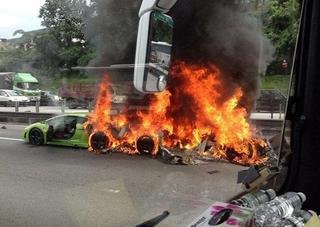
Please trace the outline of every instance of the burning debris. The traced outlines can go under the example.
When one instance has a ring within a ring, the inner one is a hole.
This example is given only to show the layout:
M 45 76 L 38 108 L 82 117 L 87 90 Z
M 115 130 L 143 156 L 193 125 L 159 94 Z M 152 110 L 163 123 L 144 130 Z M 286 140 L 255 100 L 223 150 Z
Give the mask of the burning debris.
M 90 150 L 108 149 L 129 154 L 146 154 L 157 156 L 168 163 L 177 164 L 195 163 L 194 160 L 198 158 L 217 159 L 245 165 L 252 164 L 261 164 L 267 162 L 266 152 L 270 149 L 267 141 L 258 136 L 256 131 L 248 122 L 248 112 L 240 103 L 243 93 L 241 87 L 234 87 L 230 95 L 231 84 L 225 84 L 221 78 L 222 74 L 218 68 L 212 64 L 199 65 L 182 62 L 176 62 L 171 71 L 171 77 L 175 80 L 179 80 L 179 86 L 171 86 L 168 90 L 154 95 L 149 104 L 149 110 L 126 111 L 116 116 L 110 116 L 111 98 L 108 88 L 109 79 L 106 75 L 101 83 L 95 110 L 90 116 L 84 128 L 90 128 L 92 133 L 90 137 Z
M 175 154 L 168 149 L 163 147 L 160 147 L 159 149 L 158 156 L 162 161 L 168 164 L 181 165 L 186 165 L 191 163 L 190 161 L 186 160 L 181 156 Z

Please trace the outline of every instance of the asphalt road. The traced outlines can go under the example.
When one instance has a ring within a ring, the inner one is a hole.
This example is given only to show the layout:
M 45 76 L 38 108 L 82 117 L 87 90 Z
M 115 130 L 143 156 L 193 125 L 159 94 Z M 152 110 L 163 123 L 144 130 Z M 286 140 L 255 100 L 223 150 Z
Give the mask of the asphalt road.
M 6 129 L 0 129 L 0 226 L 111 226 L 133 226 L 160 214 L 167 209 L 171 214 L 158 226 L 184 226 L 188 224 L 210 206 L 214 201 L 225 201 L 241 192 L 241 186 L 236 184 L 237 172 L 245 168 L 228 163 L 212 162 L 195 166 L 173 166 L 145 157 L 120 154 L 96 155 L 81 149 L 47 146 L 35 147 L 20 141 L 23 125 L 6 125 Z M 207 172 L 217 170 L 217 173 L 211 174 Z

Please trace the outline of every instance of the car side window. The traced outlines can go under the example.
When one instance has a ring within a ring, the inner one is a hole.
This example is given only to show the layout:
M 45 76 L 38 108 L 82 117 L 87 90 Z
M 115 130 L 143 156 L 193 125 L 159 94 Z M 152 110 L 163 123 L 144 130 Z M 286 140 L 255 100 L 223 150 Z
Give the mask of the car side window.
M 88 119 L 85 117 L 78 117 L 77 120 L 77 124 L 79 124 L 83 125 Z
M 53 126 L 53 127 L 57 127 L 59 125 L 63 125 L 63 117 L 56 117 L 54 118 L 53 118 L 49 120 L 47 120 L 47 124 Z
M 6 96 L 4 92 L 2 91 L 0 91 L 0 96 Z
M 77 122 L 77 117 L 73 116 L 67 116 L 65 117 L 64 118 L 64 122 L 65 126 L 67 124 L 76 124 Z

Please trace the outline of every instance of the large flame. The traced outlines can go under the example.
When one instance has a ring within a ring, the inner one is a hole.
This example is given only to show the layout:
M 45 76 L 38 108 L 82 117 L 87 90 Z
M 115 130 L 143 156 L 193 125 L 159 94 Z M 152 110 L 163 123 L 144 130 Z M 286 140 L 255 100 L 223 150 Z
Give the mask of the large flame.
M 255 131 L 248 122 L 248 114 L 245 108 L 241 107 L 239 103 L 243 94 L 241 87 L 232 86 L 223 82 L 220 70 L 214 64 L 207 64 L 203 66 L 178 62 L 173 66 L 171 71 L 172 83 L 166 91 L 154 95 L 147 111 L 125 111 L 121 114 L 116 116 L 110 116 L 111 102 L 111 95 L 108 88 L 109 81 L 106 75 L 101 83 L 95 110 L 90 116 L 89 121 L 85 124 L 91 124 L 95 132 L 100 131 L 104 132 L 111 140 L 110 146 L 126 153 L 137 153 L 136 149 L 134 149 L 137 138 L 143 135 L 149 135 L 154 139 L 157 145 L 160 143 L 164 146 L 169 148 L 178 147 L 182 150 L 193 149 L 198 146 L 204 140 L 209 140 L 213 142 L 211 149 L 198 155 L 207 156 L 211 156 L 222 159 L 228 159 L 232 156 L 233 161 L 243 164 L 258 164 L 265 160 L 258 155 L 258 149 L 267 146 L 266 142 L 255 135 Z M 117 136 L 123 127 L 126 127 L 126 133 L 120 137 Z M 156 154 L 157 148 L 152 153 Z

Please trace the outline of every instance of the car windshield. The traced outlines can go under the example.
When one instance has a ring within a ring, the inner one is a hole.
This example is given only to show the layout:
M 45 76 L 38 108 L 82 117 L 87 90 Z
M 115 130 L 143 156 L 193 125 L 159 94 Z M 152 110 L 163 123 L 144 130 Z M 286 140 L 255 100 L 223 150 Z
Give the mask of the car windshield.
M 6 91 L 6 93 L 10 96 L 21 96 L 21 94 L 15 91 Z
M 18 83 L 18 87 L 28 90 L 35 90 L 39 89 L 39 84 L 37 83 L 26 82 L 24 83 Z
M 42 90 L 41 95 L 55 95 L 53 92 L 49 91 L 43 91 Z
M 158 226 L 188 226 L 215 202 L 228 202 L 232 198 L 263 187 L 264 177 L 272 179 L 264 188 L 280 189 L 287 172 L 287 165 L 291 152 L 291 124 L 283 124 L 290 92 L 289 86 L 301 11 L 301 0 L 214 0 L 209 1 L 161 0 L 41 0 L 25 1 L 11 0 L 1 2 L 0 13 L 0 88 L 12 97 L 0 96 L 0 122 L 7 130 L 0 129 L 0 191 L 1 197 L 0 226 L 135 226 L 168 210 L 171 214 Z M 280 170 L 283 175 L 275 180 L 273 178 Z M 27 98 L 16 97 L 21 94 Z

